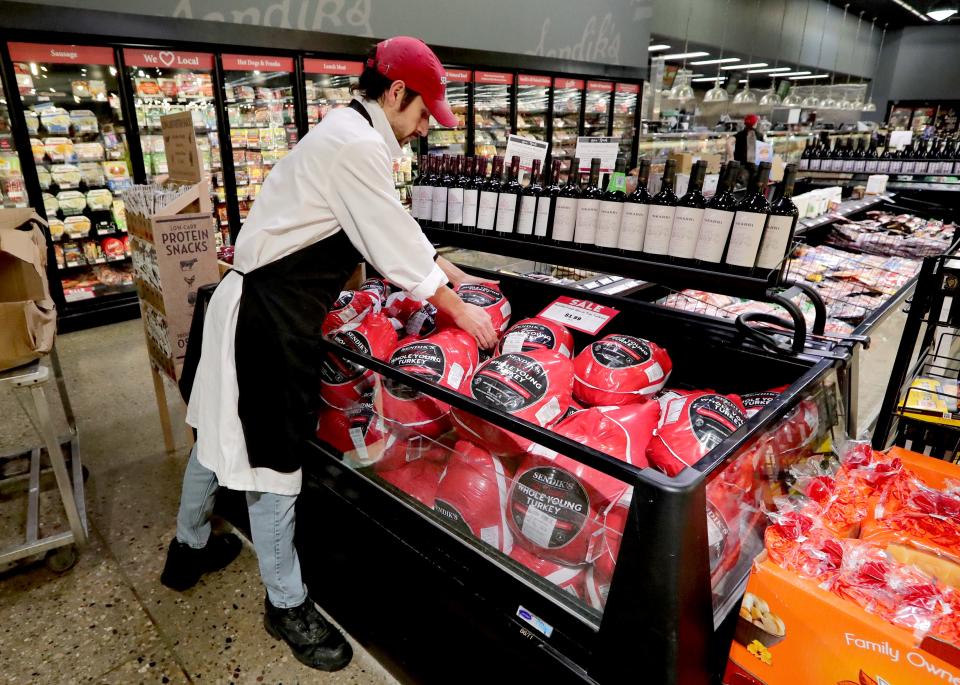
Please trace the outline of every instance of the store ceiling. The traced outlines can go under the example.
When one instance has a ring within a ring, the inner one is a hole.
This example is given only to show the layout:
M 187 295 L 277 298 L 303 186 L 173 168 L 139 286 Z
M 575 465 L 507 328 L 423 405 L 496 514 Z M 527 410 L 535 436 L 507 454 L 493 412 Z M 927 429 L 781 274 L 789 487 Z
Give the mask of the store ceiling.
M 934 25 L 960 22 L 960 14 L 955 14 L 947 20 L 941 22 L 937 22 L 927 17 L 928 21 L 916 15 L 903 5 L 908 5 L 922 16 L 936 5 L 960 9 L 960 0 L 952 3 L 943 3 L 936 0 L 903 0 L 899 2 L 891 0 L 829 0 L 830 4 L 842 8 L 849 3 L 849 12 L 855 16 L 863 10 L 865 21 L 876 16 L 878 25 L 889 24 L 890 30 L 909 26 Z

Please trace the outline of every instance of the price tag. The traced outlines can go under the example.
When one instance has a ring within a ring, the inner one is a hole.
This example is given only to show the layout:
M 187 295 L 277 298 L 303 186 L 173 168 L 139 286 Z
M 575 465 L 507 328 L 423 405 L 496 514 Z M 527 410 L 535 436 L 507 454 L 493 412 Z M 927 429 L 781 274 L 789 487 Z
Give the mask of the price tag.
M 620 313 L 619 310 L 589 301 L 564 296 L 560 296 L 540 313 L 539 316 L 588 334 L 595 335 L 615 316 Z

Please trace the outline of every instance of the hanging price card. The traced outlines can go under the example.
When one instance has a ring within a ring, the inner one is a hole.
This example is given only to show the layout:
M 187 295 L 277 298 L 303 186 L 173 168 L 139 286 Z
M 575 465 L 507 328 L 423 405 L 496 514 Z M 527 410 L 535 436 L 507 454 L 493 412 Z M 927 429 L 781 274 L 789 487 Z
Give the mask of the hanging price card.
M 617 309 L 601 305 L 591 301 L 573 298 L 566 296 L 560 296 L 541 312 L 538 316 L 588 334 L 595 335 L 614 317 L 621 312 Z

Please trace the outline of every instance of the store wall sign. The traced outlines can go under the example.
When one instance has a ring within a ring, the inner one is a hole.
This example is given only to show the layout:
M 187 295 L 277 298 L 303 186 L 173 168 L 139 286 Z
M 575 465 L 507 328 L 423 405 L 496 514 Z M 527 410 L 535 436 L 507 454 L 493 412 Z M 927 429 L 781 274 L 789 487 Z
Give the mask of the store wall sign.
M 518 83 L 522 86 L 531 86 L 550 87 L 551 83 L 551 77 L 534 75 L 524 75 L 522 74 L 518 76 Z
M 591 335 L 595 335 L 620 312 L 614 308 L 605 306 L 591 301 L 564 296 L 560 296 L 541 312 L 538 316 Z
M 468 70 L 455 70 L 447 69 L 446 72 L 447 82 L 449 83 L 453 82 L 466 83 L 470 81 L 472 77 L 472 72 Z
M 128 66 L 181 69 L 200 70 L 213 70 L 213 53 L 203 53 L 161 50 L 146 50 L 130 48 L 124 48 L 124 61 Z
M 68 45 L 58 45 L 12 42 L 8 44 L 12 61 L 69 64 L 87 64 L 114 65 L 114 53 L 112 48 Z
M 513 82 L 513 75 L 509 73 L 477 71 L 475 74 L 474 82 L 480 84 L 511 85 Z
M 614 87 L 614 83 L 605 81 L 588 81 L 587 85 L 587 89 L 591 91 L 612 92 Z
M 258 56 L 227 54 L 222 55 L 223 68 L 227 71 L 256 71 L 293 72 L 293 57 Z
M 555 78 L 553 84 L 555 89 L 575 89 L 582 90 L 584 87 L 584 81 L 579 79 L 561 78 Z
M 309 58 L 304 58 L 304 72 L 312 74 L 353 75 L 361 75 L 363 68 L 363 63 L 355 61 L 338 61 Z
M 616 86 L 616 91 L 619 93 L 626 93 L 637 94 L 640 92 L 640 88 L 639 84 L 619 83 Z

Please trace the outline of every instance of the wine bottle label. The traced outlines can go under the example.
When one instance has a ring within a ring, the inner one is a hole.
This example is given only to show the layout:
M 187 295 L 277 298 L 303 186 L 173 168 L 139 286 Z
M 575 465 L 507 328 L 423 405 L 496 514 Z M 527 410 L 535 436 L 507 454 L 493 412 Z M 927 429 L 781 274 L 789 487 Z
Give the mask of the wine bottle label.
M 614 248 L 618 246 L 620 228 L 621 226 L 624 203 L 608 201 L 601 201 L 599 208 L 599 212 L 595 240 L 595 245 L 606 248 Z
M 864 173 L 866 169 L 867 160 L 861 159 L 855 161 L 854 168 L 854 173 Z
M 479 191 L 475 189 L 464 189 L 463 210 L 463 226 L 473 227 L 477 225 L 477 221 L 478 199 Z
M 822 169 L 822 160 L 819 158 L 814 158 L 809 161 L 809 169 L 818 171 Z
M 452 225 L 461 225 L 463 221 L 464 191 L 462 188 L 449 188 L 447 195 L 447 222 Z
M 877 173 L 879 164 L 878 160 L 871 160 L 873 159 L 865 161 L 864 171 L 867 173 Z
M 799 170 L 808 170 L 809 166 L 809 159 L 807 158 L 803 158 L 803 156 L 800 160 L 799 166 Z
M 514 223 L 519 196 L 508 193 L 503 193 L 499 195 L 496 222 L 496 231 L 506 233 L 512 233 L 514 228 Z
M 764 269 L 776 269 L 785 257 L 789 246 L 788 243 L 795 219 L 791 216 L 770 215 L 768 219 L 757 261 L 757 267 Z
M 953 164 L 953 169 L 952 173 L 955 175 L 960 175 L 960 161 L 955 161 Z
M 916 162 L 915 165 L 914 173 L 919 174 L 927 174 L 929 169 L 929 162 L 924 161 L 920 162 Z
M 432 220 L 436 223 L 445 223 L 447 218 L 446 214 L 447 208 L 447 188 L 443 186 L 437 186 L 433 188 L 432 197 Z
M 901 162 L 900 170 L 899 173 L 906 174 L 913 174 L 916 164 L 912 160 Z
M 644 252 L 660 255 L 668 255 L 669 245 L 676 208 L 672 206 L 650 205 L 647 222 L 644 243 Z
M 553 198 L 545 195 L 540 197 L 537 203 L 535 230 L 535 235 L 541 237 L 547 236 L 549 227 L 549 217 Z
M 886 174 L 890 172 L 891 163 L 890 160 L 882 160 L 878 162 L 877 172 L 881 174 Z
M 649 205 L 631 202 L 623 203 L 623 211 L 618 241 L 618 247 L 622 250 L 629 252 L 642 252 L 648 215 Z
M 421 189 L 421 207 L 420 218 L 424 221 L 432 221 L 432 215 L 433 191 L 433 186 L 423 186 Z
M 595 241 L 599 211 L 600 201 L 596 199 L 580 199 L 577 206 L 575 234 L 574 238 L 575 242 L 593 245 Z
M 843 167 L 843 160 L 838 158 L 831 159 L 831 170 L 835 172 L 842 171 Z
M 855 165 L 855 160 L 851 159 L 842 159 L 841 171 L 846 172 L 853 172 Z
M 420 218 L 422 187 L 414 185 L 412 188 L 411 214 L 415 220 Z
M 477 228 L 481 230 L 493 230 L 497 207 L 498 199 L 498 193 L 483 191 L 479 195 L 479 200 L 477 218 Z
M 693 259 L 705 209 L 683 207 L 676 207 L 674 222 L 669 244 L 668 252 L 671 256 L 683 259 Z
M 732 227 L 726 262 L 734 266 L 751 268 L 754 266 L 767 217 L 767 214 L 738 211 L 735 216 Z
M 522 196 L 520 204 L 519 216 L 517 220 L 517 234 L 530 235 L 533 233 L 537 206 L 537 197 L 533 196 Z
M 708 208 L 704 212 L 697 244 L 694 255 L 696 259 L 717 264 L 721 262 L 734 218 L 734 212 Z
M 578 200 L 574 198 L 557 197 L 552 237 L 556 240 L 563 242 L 569 242 L 573 240 L 576 221 Z

